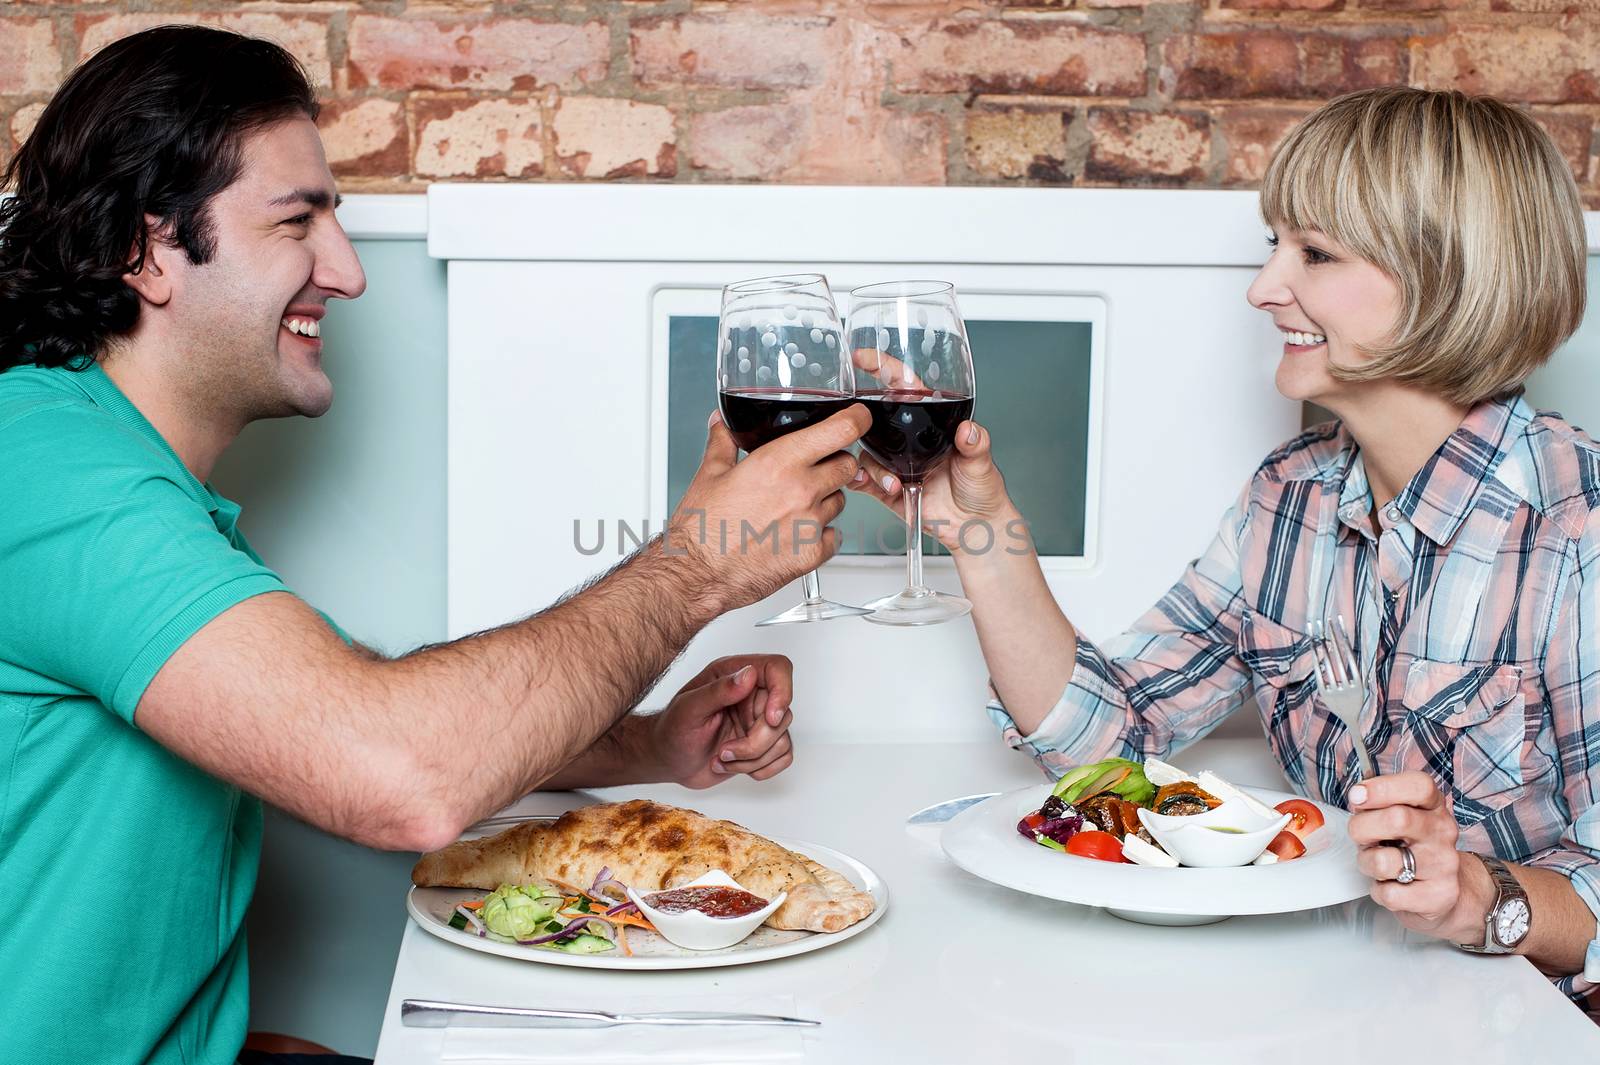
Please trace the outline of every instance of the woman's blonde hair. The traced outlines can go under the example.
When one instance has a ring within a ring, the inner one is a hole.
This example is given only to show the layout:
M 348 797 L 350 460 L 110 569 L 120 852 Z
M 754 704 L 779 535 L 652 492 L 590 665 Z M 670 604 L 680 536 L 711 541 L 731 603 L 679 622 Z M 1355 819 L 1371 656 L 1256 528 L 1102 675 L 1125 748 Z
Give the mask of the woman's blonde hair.
M 1586 240 L 1579 189 L 1551 138 L 1530 117 L 1493 98 L 1399 87 L 1359 91 L 1336 99 L 1306 117 L 1278 149 L 1263 179 L 1260 208 L 1268 225 L 1324 232 L 1395 279 L 1401 294 L 1401 313 L 1388 343 L 1366 349 L 1372 360 L 1358 367 L 1332 366 L 1331 373 L 1343 381 L 1398 378 L 1465 405 L 1518 392 L 1525 380 L 1581 324 L 1585 306 Z

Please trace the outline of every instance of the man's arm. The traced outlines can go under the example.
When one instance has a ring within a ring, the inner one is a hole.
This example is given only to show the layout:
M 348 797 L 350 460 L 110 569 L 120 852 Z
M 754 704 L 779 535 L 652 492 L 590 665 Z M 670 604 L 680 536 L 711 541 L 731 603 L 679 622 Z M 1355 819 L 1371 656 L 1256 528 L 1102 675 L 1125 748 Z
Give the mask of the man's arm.
M 382 848 L 428 850 L 452 841 L 466 824 L 541 785 L 607 733 L 645 693 L 699 629 L 726 609 L 758 600 L 830 556 L 839 546 L 836 530 L 815 541 L 814 529 L 832 521 L 844 505 L 839 489 L 855 473 L 855 460 L 841 453 L 871 422 L 859 405 L 819 425 L 790 435 L 736 464 L 736 450 L 724 426 L 713 424 L 705 461 L 684 499 L 668 539 L 654 540 L 586 589 L 526 620 L 390 661 L 372 661 L 345 645 L 307 605 L 284 593 L 261 595 L 225 611 L 188 640 L 164 665 L 137 705 L 136 724 L 180 756 L 334 834 Z M 780 528 L 780 550 L 724 555 L 691 534 L 704 520 L 712 529 L 746 520 Z

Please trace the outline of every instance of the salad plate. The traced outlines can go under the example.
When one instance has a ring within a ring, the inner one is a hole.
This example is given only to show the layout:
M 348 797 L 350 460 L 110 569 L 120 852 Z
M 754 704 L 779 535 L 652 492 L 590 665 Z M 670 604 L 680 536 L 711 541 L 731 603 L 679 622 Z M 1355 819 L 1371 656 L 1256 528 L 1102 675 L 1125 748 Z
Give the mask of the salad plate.
M 1149 924 L 1186 925 L 1210 923 L 1238 915 L 1282 913 L 1332 906 L 1368 895 L 1371 883 L 1356 867 L 1356 849 L 1347 832 L 1348 812 L 1317 802 L 1327 823 L 1307 841 L 1305 854 L 1293 860 L 1270 865 L 1217 868 L 1159 868 L 1097 860 L 1047 849 L 1018 834 L 1018 819 L 1037 809 L 1053 787 L 1044 783 L 993 797 L 961 813 L 946 826 L 940 838 L 945 853 L 956 865 L 978 877 L 1018 891 L 1082 905 L 1103 907 L 1117 917 Z M 1242 789 L 1269 806 L 1298 796 L 1259 788 Z
M 407 896 L 407 912 L 423 930 L 450 943 L 489 954 L 538 963 L 601 969 L 636 970 L 667 970 L 724 967 L 768 961 L 818 950 L 852 938 L 878 922 L 890 902 L 886 885 L 872 869 L 850 856 L 818 844 L 773 838 L 776 843 L 839 871 L 858 888 L 870 892 L 876 905 L 871 915 L 837 933 L 817 933 L 801 930 L 781 930 L 763 926 L 730 947 L 713 950 L 693 950 L 676 946 L 657 934 L 631 929 L 627 932 L 631 956 L 615 954 L 572 954 L 495 938 L 481 938 L 472 931 L 452 928 L 449 920 L 459 903 L 482 898 L 489 893 L 480 889 L 431 887 L 412 887 Z

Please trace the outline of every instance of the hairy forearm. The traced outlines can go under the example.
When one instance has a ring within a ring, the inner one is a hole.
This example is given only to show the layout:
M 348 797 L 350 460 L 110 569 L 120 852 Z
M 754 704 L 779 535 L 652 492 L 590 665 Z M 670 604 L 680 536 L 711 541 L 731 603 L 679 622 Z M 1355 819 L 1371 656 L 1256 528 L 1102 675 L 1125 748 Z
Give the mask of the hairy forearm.
M 654 715 L 628 714 L 590 746 L 539 785 L 541 790 L 561 790 L 659 782 L 667 777 L 650 734 Z
M 1025 551 L 1014 538 L 997 539 L 995 548 L 980 554 L 954 552 L 964 591 L 974 604 L 973 618 L 991 680 L 1012 718 L 1025 735 L 1034 731 L 1051 711 L 1073 674 L 1077 634 L 1052 595 L 1030 539 Z M 999 520 L 1003 527 L 1021 517 L 1012 512 Z
M 630 752 L 620 743 L 636 735 L 617 723 L 649 690 L 693 636 L 720 611 L 692 558 L 666 554 L 658 539 L 576 595 L 528 619 L 444 645 L 427 648 L 385 665 L 384 682 L 415 728 L 410 740 L 436 803 L 449 812 L 441 835 L 540 786 L 569 786 L 579 781 L 579 773 L 561 773 L 577 758 L 586 784 L 600 784 Z

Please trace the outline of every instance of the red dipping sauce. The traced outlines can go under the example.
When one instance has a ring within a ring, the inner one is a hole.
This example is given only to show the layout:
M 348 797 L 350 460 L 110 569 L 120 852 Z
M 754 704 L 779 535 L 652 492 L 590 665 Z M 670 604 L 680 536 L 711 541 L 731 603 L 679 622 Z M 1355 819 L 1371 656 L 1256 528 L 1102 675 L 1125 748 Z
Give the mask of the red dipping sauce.
M 714 918 L 738 918 L 757 912 L 768 905 L 768 901 L 741 889 L 723 886 L 703 885 L 656 892 L 645 896 L 644 900 L 650 907 L 669 913 L 677 913 L 693 910 Z

